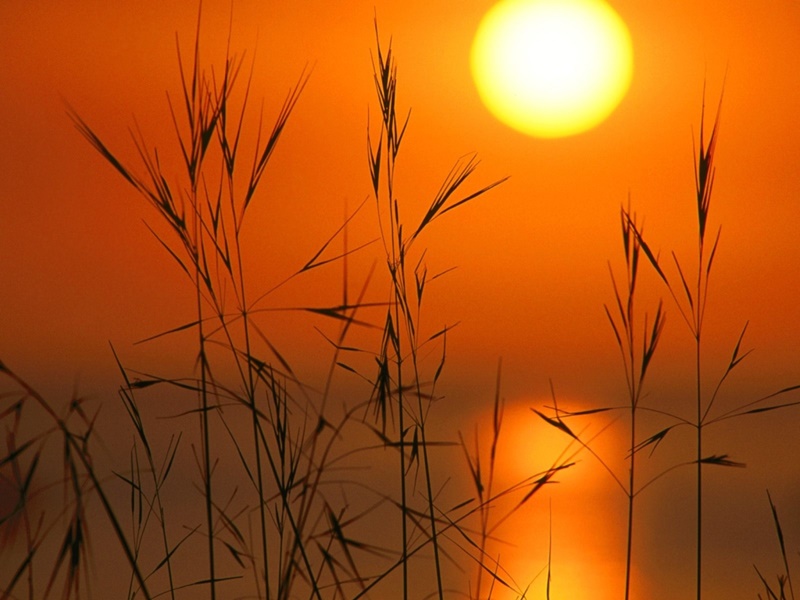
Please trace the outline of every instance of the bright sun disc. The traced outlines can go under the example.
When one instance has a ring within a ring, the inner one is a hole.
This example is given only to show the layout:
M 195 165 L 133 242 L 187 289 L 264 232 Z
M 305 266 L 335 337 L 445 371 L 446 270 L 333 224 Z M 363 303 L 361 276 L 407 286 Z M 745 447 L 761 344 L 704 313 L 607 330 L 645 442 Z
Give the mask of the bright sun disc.
M 471 69 L 480 96 L 486 106 L 499 120 L 528 135 L 549 138 L 573 135 L 591 129 L 609 116 L 627 92 L 633 73 L 632 43 L 624 22 L 610 6 L 601 0 L 502 0 L 486 13 L 474 38 L 471 54 Z

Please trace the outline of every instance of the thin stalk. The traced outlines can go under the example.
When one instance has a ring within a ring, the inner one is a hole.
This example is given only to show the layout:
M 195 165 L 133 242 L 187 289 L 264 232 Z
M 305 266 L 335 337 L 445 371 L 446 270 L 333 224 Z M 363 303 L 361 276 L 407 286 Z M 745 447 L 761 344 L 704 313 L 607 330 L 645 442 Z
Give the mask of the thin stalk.
M 703 174 L 698 180 L 697 194 L 698 198 L 698 220 L 699 224 L 697 277 L 695 297 L 696 301 L 693 307 L 694 313 L 696 408 L 696 426 L 697 430 L 696 453 L 697 504 L 696 559 L 696 599 L 702 600 L 702 553 L 703 531 L 703 481 L 702 477 L 703 459 L 703 440 L 704 418 L 701 358 L 702 333 L 711 264 L 710 258 L 708 265 L 704 264 L 705 255 L 704 251 L 705 229 L 708 215 L 713 171 L 707 185 Z M 701 123 L 701 166 L 700 173 L 707 174 L 708 170 L 701 168 L 705 157 L 702 146 L 702 120 Z M 709 154 L 708 166 L 713 155 Z M 714 146 L 709 146 L 710 153 Z
M 696 343 L 695 348 L 696 394 L 696 429 L 697 433 L 696 450 L 697 507 L 696 505 L 697 519 L 696 544 L 696 594 L 697 600 L 701 600 L 702 594 L 702 548 L 703 534 L 703 483 L 702 479 L 703 435 L 702 382 L 701 355 L 701 332 L 702 316 L 698 309 L 695 332 Z M 700 300 L 702 271 L 703 245 L 701 238 L 698 274 L 698 300 Z
M 485 491 L 480 478 L 480 469 L 479 465 L 480 454 L 476 432 L 476 467 L 473 471 L 473 478 L 476 485 L 479 501 L 481 534 L 479 550 L 479 566 L 476 584 L 476 590 L 479 599 L 482 589 L 482 585 L 487 542 L 490 536 L 489 520 L 491 509 L 491 505 L 489 501 L 493 495 L 494 476 L 498 445 L 502 423 L 503 410 L 501 398 L 501 379 L 502 361 L 498 362 L 493 413 L 493 421 L 492 440 L 489 458 L 489 471 Z
M 256 403 L 256 380 L 254 369 L 251 340 L 250 323 L 240 237 L 241 223 L 237 218 L 234 203 L 235 193 L 234 189 L 233 166 L 232 163 L 228 173 L 228 192 L 231 202 L 231 211 L 234 221 L 234 251 L 236 256 L 237 270 L 235 275 L 238 280 L 238 299 L 241 313 L 246 369 L 241 375 L 244 381 L 247 404 L 251 415 L 253 442 L 253 449 L 255 456 L 259 514 L 260 538 L 266 598 L 271 596 L 269 559 L 267 535 L 267 521 L 265 509 L 265 501 L 266 497 L 264 481 L 260 437 L 261 430 L 258 418 L 258 411 Z M 231 339 L 230 347 L 239 363 L 234 343 Z M 220 310 L 220 319 L 227 332 L 224 317 Z M 221 132 L 225 144 L 227 144 L 226 131 Z M 267 446 L 265 451 L 270 452 Z
M 638 494 L 636 472 L 638 451 L 653 442 L 654 438 L 641 443 L 637 442 L 637 416 L 647 374 L 659 342 L 664 323 L 662 304 L 659 304 L 650 330 L 646 314 L 641 336 L 637 333 L 636 290 L 640 257 L 642 250 L 647 251 L 641 239 L 635 215 L 629 207 L 621 209 L 620 216 L 626 271 L 626 287 L 623 295 L 618 287 L 611 268 L 609 267 L 614 294 L 616 311 L 605 307 L 622 359 L 628 395 L 628 409 L 630 417 L 628 468 L 628 482 L 626 487 L 618 480 L 627 497 L 627 538 L 626 543 L 625 600 L 629 600 L 631 593 L 631 584 L 635 511 L 635 498 Z M 636 350 L 641 342 L 641 351 Z
M 381 48 L 376 22 L 376 32 L 378 64 L 374 66 L 374 77 L 381 114 L 381 131 L 377 149 L 374 153 L 368 133 L 370 166 L 382 235 L 391 282 L 389 304 L 381 362 L 388 369 L 388 352 L 391 343 L 396 380 L 399 439 L 399 465 L 402 550 L 401 550 L 403 599 L 407 600 L 409 591 L 408 554 L 408 531 L 407 520 L 408 504 L 406 474 L 405 437 L 405 414 L 406 408 L 403 383 L 403 340 L 399 325 L 404 322 L 408 326 L 407 306 L 405 302 L 404 277 L 405 247 L 403 242 L 398 203 L 394 196 L 394 174 L 397 155 L 405 127 L 399 130 L 396 111 L 396 70 L 390 45 L 385 56 Z M 386 210 L 388 214 L 388 236 L 383 227 L 381 216 L 380 170 L 385 167 Z M 385 151 L 385 158 L 380 154 Z
M 202 279 L 199 260 L 200 248 L 198 239 L 198 245 L 195 250 L 195 292 L 198 334 L 200 373 L 200 398 L 201 410 L 200 419 L 201 435 L 203 442 L 203 478 L 204 488 L 206 525 L 208 533 L 208 554 L 210 593 L 212 600 L 216 599 L 215 555 L 214 548 L 212 478 L 210 448 L 208 386 L 208 368 L 203 313 L 203 299 L 201 289 L 201 283 Z M 199 230 L 199 213 L 195 210 L 195 235 Z
M 715 172 L 714 160 L 719 120 L 719 108 L 709 137 L 705 139 L 705 103 L 704 99 L 701 114 L 698 150 L 694 154 L 696 206 L 698 219 L 697 272 L 695 285 L 689 285 L 676 255 L 672 254 L 679 277 L 680 287 L 672 284 L 662 268 L 657 257 L 642 238 L 641 231 L 634 226 L 632 230 L 652 267 L 665 284 L 690 332 L 695 344 L 695 394 L 696 408 L 695 421 L 691 424 L 696 430 L 696 599 L 701 600 L 702 596 L 703 499 L 703 463 L 727 466 L 740 466 L 740 464 L 726 459 L 727 455 L 703 457 L 703 428 L 714 421 L 706 419 L 720 385 L 744 356 L 739 356 L 739 339 L 730 364 L 721 379 L 717 389 L 704 407 L 703 394 L 702 359 L 702 334 L 705 311 L 707 303 L 710 276 L 719 238 L 719 230 L 706 258 L 705 243 Z M 658 443 L 671 428 L 667 428 L 647 441 Z M 680 290 L 685 297 L 684 301 L 679 300 L 676 290 Z M 784 393 L 797 388 L 793 386 L 778 393 Z
M 402 390 L 402 360 L 398 355 L 397 364 L 398 397 L 399 451 L 400 449 L 399 471 L 401 487 L 401 513 L 402 535 L 402 553 L 403 563 L 402 567 L 403 581 L 403 596 L 404 600 L 408 600 L 408 543 L 407 520 L 407 486 L 405 474 L 405 435 L 404 414 L 405 410 L 404 401 L 404 396 Z
M 397 390 L 398 420 L 399 434 L 399 471 L 401 494 L 401 514 L 403 599 L 408 600 L 408 529 L 407 518 L 408 506 L 406 472 L 405 437 L 406 430 L 405 419 L 406 406 L 405 401 L 403 371 L 403 341 L 400 327 L 394 327 L 392 343 L 394 347 Z M 398 229 L 400 225 L 397 221 L 397 205 L 393 203 L 393 176 L 389 176 L 387 183 L 390 217 L 391 245 L 391 265 L 393 288 L 391 294 L 391 302 L 394 324 L 401 324 L 402 282 L 402 273 L 397 274 L 403 259 L 398 260 L 398 254 L 403 251 L 397 247 Z M 393 175 L 394 167 L 394 162 L 392 158 L 387 158 L 390 165 L 388 172 Z
M 150 443 L 146 434 L 144 423 L 137 405 L 132 384 L 112 345 L 111 349 L 125 384 L 120 390 L 122 401 L 144 446 L 150 472 L 152 476 L 154 491 L 154 501 L 149 501 L 148 521 L 151 513 L 157 508 L 162 540 L 165 554 L 164 560 L 167 569 L 170 597 L 174 600 L 175 596 L 175 584 L 170 546 L 167 531 L 167 519 L 162 494 L 162 488 L 165 482 L 179 445 L 181 438 L 180 434 L 174 446 L 171 438 L 161 470 L 157 468 Z M 134 577 L 131 577 L 128 595 L 133 598 L 132 586 Z M 131 469 L 131 475 L 139 470 L 137 463 L 136 470 Z M 137 543 L 136 554 L 138 558 L 139 548 Z
M 245 213 L 237 211 L 234 177 L 239 140 L 250 88 L 250 80 L 248 80 L 238 125 L 232 140 L 227 133 L 228 102 L 230 90 L 233 85 L 239 66 L 231 57 L 230 48 L 231 31 L 229 30 L 226 63 L 220 94 L 218 137 L 223 153 L 230 211 L 233 222 L 233 230 L 234 254 L 236 258 L 236 272 L 232 271 L 230 260 L 226 264 L 231 278 L 236 278 L 238 285 L 234 285 L 242 320 L 246 369 L 245 373 L 239 368 L 246 393 L 247 403 L 252 419 L 253 446 L 255 455 L 261 541 L 262 565 L 265 580 L 266 598 L 270 598 L 270 575 L 267 536 L 267 521 L 265 511 L 265 491 L 262 467 L 261 446 L 259 440 L 260 428 L 255 396 L 256 378 L 253 365 L 249 315 L 241 245 L 241 230 Z M 233 351 L 235 362 L 239 365 L 240 359 L 224 318 L 223 311 L 219 310 L 219 318 L 229 340 L 229 347 Z M 225 224 L 221 228 L 225 236 Z M 252 180 L 248 187 L 253 188 Z
M 703 506 L 702 499 L 703 495 L 702 474 L 702 427 L 699 423 L 697 426 L 697 473 L 696 471 L 697 503 L 696 507 L 697 517 L 696 546 L 696 598 L 700 600 L 702 595 L 702 526 Z M 700 360 L 698 352 L 697 368 L 699 373 Z M 698 395 L 699 393 L 699 376 L 698 378 Z
M 420 442 L 422 447 L 423 465 L 428 503 L 428 512 L 431 530 L 430 534 L 432 542 L 438 595 L 439 599 L 443 600 L 444 595 L 440 559 L 439 541 L 437 532 L 436 515 L 433 498 L 433 491 L 426 433 L 426 414 L 422 402 L 422 394 L 418 369 L 417 350 L 418 350 L 416 338 L 412 345 L 412 358 L 414 367 L 416 384 L 416 392 L 418 403 Z
M 636 452 L 631 452 L 629 467 L 628 502 L 627 533 L 626 564 L 625 595 L 625 600 L 629 600 L 630 595 L 632 557 L 632 545 L 634 524 L 635 470 Z M 632 450 L 636 445 L 636 409 L 634 406 L 631 411 L 630 446 Z
M 261 533 L 261 546 L 266 593 L 266 597 L 270 598 L 270 576 L 268 547 L 267 540 L 267 522 L 265 510 L 265 501 L 266 497 L 263 476 L 260 437 L 260 425 L 258 419 L 258 411 L 256 403 L 254 366 L 250 358 L 252 356 L 249 317 L 246 300 L 245 280 L 243 270 L 239 235 L 237 231 L 234 237 L 235 250 L 239 258 L 238 263 L 238 275 L 242 309 L 243 328 L 247 369 L 246 390 L 248 406 L 251 414 L 253 445 L 255 455 L 260 527 Z
M 630 421 L 630 445 L 629 480 L 627 492 L 628 500 L 628 511 L 626 557 L 625 600 L 629 600 L 630 594 L 634 511 L 636 453 L 634 450 L 636 446 L 636 412 L 640 387 L 637 387 L 634 365 L 636 364 L 636 359 L 634 343 L 634 294 L 638 262 L 638 246 L 633 239 L 633 246 L 626 248 L 628 283 L 626 310 L 627 314 L 627 338 L 629 367 Z M 630 237 L 625 235 L 626 245 L 631 243 Z

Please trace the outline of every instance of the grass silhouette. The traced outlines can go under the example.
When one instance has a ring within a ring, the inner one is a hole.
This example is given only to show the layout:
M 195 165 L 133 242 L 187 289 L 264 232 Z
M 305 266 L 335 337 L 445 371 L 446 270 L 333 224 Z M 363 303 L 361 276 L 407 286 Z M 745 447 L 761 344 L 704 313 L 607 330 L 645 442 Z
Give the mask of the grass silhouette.
M 702 448 L 705 428 L 725 420 L 797 405 L 783 397 L 799 389 L 794 385 L 729 409 L 719 409 L 718 395 L 729 375 L 748 354 L 742 348 L 745 326 L 711 397 L 704 396 L 701 335 L 710 276 L 719 238 L 707 238 L 718 123 L 705 143 L 703 118 L 697 158 L 698 272 L 690 284 L 677 257 L 673 277 L 651 247 L 630 205 L 620 211 L 625 271 L 624 283 L 611 271 L 613 302 L 605 308 L 622 361 L 627 397 L 622 405 L 571 412 L 558 405 L 554 392 L 552 413 L 534 409 L 546 423 L 567 435 L 567 449 L 542 471 L 502 488 L 496 477 L 504 411 L 501 370 L 498 365 L 487 455 L 479 434 L 444 437 L 436 419 L 451 324 L 430 328 L 426 311 L 430 284 L 448 272 L 429 273 L 425 243 L 440 218 L 493 190 L 502 180 L 472 185 L 478 161 L 474 155 L 458 159 L 420 215 L 402 201 L 398 173 L 410 114 L 399 109 L 397 68 L 391 44 L 383 45 L 377 29 L 373 73 L 378 108 L 367 132 L 367 170 L 377 226 L 373 242 L 350 248 L 348 233 L 353 218 L 368 206 L 366 201 L 347 214 L 315 252 L 276 288 L 249 277 L 246 237 L 268 180 L 265 176 L 311 75 L 302 72 L 268 127 L 262 114 L 251 146 L 246 123 L 252 107 L 254 69 L 228 50 L 221 71 L 203 65 L 199 27 L 188 59 L 178 46 L 180 94 L 168 104 L 178 143 L 179 173 L 166 170 L 169 163 L 136 127 L 133 131 L 134 165 L 112 150 L 83 117 L 70 107 L 69 115 L 82 136 L 152 209 L 160 225 L 147 225 L 192 292 L 194 309 L 185 322 L 146 340 L 191 335 L 192 371 L 178 376 L 140 372 L 127 366 L 114 348 L 111 353 L 120 373 L 119 402 L 133 439 L 126 460 L 108 467 L 97 425 L 99 409 L 75 392 L 66 405 L 43 396 L 8 365 L 0 361 L 0 416 L 6 438 L 0 461 L 15 497 L 0 524 L 0 598 L 81 597 L 91 596 L 91 529 L 110 526 L 115 545 L 101 553 L 120 553 L 128 567 L 119 590 L 126 598 L 237 597 L 275 598 L 466 597 L 484 600 L 504 594 L 530 599 L 530 585 L 520 585 L 490 548 L 500 529 L 584 452 L 597 457 L 625 494 L 627 515 L 624 599 L 631 598 L 637 499 L 645 489 L 674 469 L 694 466 L 697 476 L 696 568 L 698 600 L 702 593 L 703 475 L 706 466 L 739 466 L 726 455 L 708 454 Z M 696 415 L 689 419 L 644 403 L 646 383 L 666 322 L 663 304 L 642 314 L 636 295 L 644 263 L 665 286 L 695 342 Z M 318 332 L 330 350 L 323 382 L 304 381 L 271 335 L 265 317 L 288 311 L 325 320 Z M 627 476 L 618 474 L 569 421 L 608 411 L 623 411 L 628 420 Z M 283 307 L 272 303 L 275 290 L 323 269 L 342 270 L 340 302 Z M 696 458 L 643 481 L 637 467 L 678 427 L 696 428 Z M 768 598 L 794 598 L 787 551 L 775 503 L 769 498 L 785 572 L 773 583 L 755 569 Z M 378 248 L 374 269 L 355 277 L 350 268 L 352 256 Z M 657 432 L 643 434 L 637 418 L 645 410 L 666 422 Z M 438 452 L 462 452 L 464 469 L 439 468 Z M 165 415 L 180 425 L 166 432 L 155 424 L 156 404 L 166 398 Z M 336 383 L 345 376 L 360 383 L 363 394 L 338 393 Z M 460 477 L 467 494 L 452 501 L 450 478 Z M 174 500 L 191 488 L 197 515 Z M 541 566 L 550 598 L 550 562 Z M 48 476 L 44 464 L 61 464 L 57 476 Z M 62 493 L 58 504 L 44 502 L 55 489 Z
M 644 236 L 642 227 L 630 207 L 621 209 L 621 231 L 625 257 L 626 285 L 621 292 L 611 270 L 614 306 L 605 309 L 621 354 L 629 402 L 625 407 L 607 406 L 575 412 L 561 409 L 554 403 L 554 416 L 535 411 L 547 422 L 578 442 L 597 458 L 623 491 L 627 499 L 627 542 L 624 598 L 630 598 L 635 499 L 652 484 L 675 469 L 693 466 L 696 474 L 696 512 L 695 543 L 696 597 L 700 600 L 703 594 L 703 496 L 705 468 L 709 466 L 728 467 L 745 467 L 743 463 L 732 460 L 727 454 L 707 454 L 703 444 L 705 429 L 729 419 L 794 407 L 800 402 L 783 398 L 800 390 L 800 385 L 789 386 L 734 406 L 713 411 L 728 378 L 749 354 L 741 347 L 748 324 L 742 328 L 726 368 L 716 381 L 711 394 L 705 393 L 707 375 L 704 369 L 703 332 L 710 281 L 721 232 L 719 228 L 709 249 L 707 233 L 715 172 L 714 156 L 718 138 L 719 112 L 707 140 L 705 136 L 705 104 L 703 104 L 700 126 L 699 148 L 695 154 L 695 179 L 698 234 L 697 243 L 697 272 L 691 280 L 678 257 L 672 253 L 676 276 L 669 276 L 658 254 L 653 251 Z M 665 286 L 692 338 L 694 345 L 694 361 L 695 418 L 690 419 L 661 408 L 642 404 L 645 379 L 656 353 L 665 324 L 665 310 L 661 300 L 650 323 L 646 315 L 640 331 L 636 325 L 635 302 L 639 267 L 642 262 L 649 265 L 656 276 Z M 629 413 L 628 484 L 591 448 L 591 440 L 582 440 L 566 422 L 571 419 L 623 409 Z M 674 429 L 691 426 L 696 432 L 695 460 L 673 465 L 643 483 L 637 484 L 637 456 L 646 449 L 652 454 Z M 643 435 L 637 430 L 637 413 L 644 411 L 661 416 L 666 424 L 654 433 Z
M 201 65 L 199 26 L 189 63 L 178 48 L 181 94 L 168 105 L 179 143 L 182 173 L 165 172 L 163 158 L 136 128 L 132 137 L 139 167 L 130 166 L 73 108 L 68 113 L 83 137 L 154 210 L 167 232 L 148 227 L 194 291 L 195 312 L 185 323 L 145 341 L 192 332 L 194 372 L 178 377 L 138 372 L 125 366 L 114 350 L 123 383 L 119 396 L 135 435 L 128 465 L 101 476 L 95 470 L 94 422 L 76 398 L 65 417 L 5 365 L 1 371 L 13 388 L 2 416 L 14 418 L 2 464 L 11 464 L 21 495 L 6 523 L 21 522 L 25 533 L 19 538 L 11 526 L 12 544 L 22 543 L 25 555 L 3 586 L 3 598 L 48 596 L 61 580 L 64 597 L 81 597 L 89 582 L 89 519 L 85 508 L 91 496 L 99 496 L 131 572 L 126 597 L 228 597 L 231 582 L 243 582 L 251 595 L 263 598 L 358 598 L 395 589 L 398 571 L 402 597 L 417 597 L 428 584 L 420 581 L 418 564 L 430 561 L 433 595 L 446 597 L 441 561 L 457 547 L 483 566 L 486 558 L 472 538 L 469 522 L 486 513 L 493 498 L 465 499 L 449 509 L 438 504 L 430 457 L 437 449 L 458 443 L 429 439 L 427 423 L 445 361 L 448 326 L 425 333 L 420 314 L 428 283 L 443 274 L 429 275 L 421 239 L 441 216 L 479 197 L 503 180 L 464 192 L 478 164 L 474 157 L 458 160 L 427 208 L 414 225 L 407 225 L 395 188 L 395 171 L 408 119 L 398 121 L 396 71 L 391 46 L 384 50 L 378 40 L 374 77 L 380 118 L 379 134 L 369 133 L 369 166 L 388 286 L 387 298 L 370 302 L 372 272 L 363 279 L 357 299 L 349 299 L 348 257 L 364 248 L 347 248 L 347 229 L 354 212 L 289 279 L 299 279 L 319 268 L 343 268 L 342 304 L 288 309 L 327 318 L 335 333 L 321 333 L 334 350 L 322 392 L 302 380 L 260 322 L 274 289 L 260 290 L 247 277 L 243 238 L 266 171 L 309 76 L 304 72 L 286 98 L 267 136 L 258 133 L 251 160 L 244 153 L 244 124 L 252 89 L 252 67 L 245 83 L 243 60 L 227 54 L 221 75 Z M 63 436 L 65 505 L 72 515 L 63 529 L 58 519 L 43 530 L 30 507 L 30 492 L 47 438 Z M 196 487 L 202 500 L 202 522 L 181 521 L 167 499 L 187 437 L 197 469 Z M 182 429 L 162 446 L 149 430 L 147 395 L 156 390 L 181 402 L 193 399 L 194 407 L 169 416 L 196 420 L 196 434 Z M 397 495 L 361 477 L 350 459 L 367 453 L 379 464 L 388 451 L 396 457 Z M 334 374 L 357 374 L 371 392 L 337 410 L 332 407 Z M 54 426 L 17 445 L 20 422 L 33 402 L 43 409 Z M 378 350 L 349 345 L 354 328 L 381 331 Z M 383 520 L 388 512 L 400 527 L 396 544 L 368 522 Z M 126 502 L 114 505 L 105 490 L 122 486 L 128 491 Z M 431 375 L 421 355 L 437 347 L 440 357 Z M 41 550 L 60 532 L 63 541 L 52 559 Z M 189 577 L 180 566 L 185 557 L 205 567 Z M 231 492 L 223 481 L 230 470 L 242 478 Z M 538 488 L 534 478 L 503 494 Z M 372 498 L 356 512 L 348 497 Z M 377 325 L 361 313 L 385 310 Z M 233 103 L 235 85 L 244 85 L 243 101 Z M 50 570 L 45 585 L 37 575 L 40 563 Z M 371 356 L 366 368 L 346 357 Z M 251 431 L 249 441 L 240 435 L 245 422 Z M 508 585 L 500 575 L 493 574 L 499 585 Z M 330 258 L 334 243 L 343 249 Z

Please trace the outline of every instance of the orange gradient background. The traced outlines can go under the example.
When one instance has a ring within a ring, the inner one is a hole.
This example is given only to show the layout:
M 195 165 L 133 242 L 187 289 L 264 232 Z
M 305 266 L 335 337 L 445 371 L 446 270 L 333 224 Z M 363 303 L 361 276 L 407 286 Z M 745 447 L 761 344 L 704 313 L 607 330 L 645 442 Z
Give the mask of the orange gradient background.
M 265 177 L 259 230 L 247 232 L 252 274 L 267 290 L 300 267 L 370 193 L 365 126 L 376 114 L 371 59 L 376 14 L 384 45 L 390 37 L 398 63 L 400 113 L 413 109 L 398 172 L 398 194 L 413 215 L 427 205 L 457 157 L 476 151 L 481 161 L 474 187 L 511 175 L 501 187 L 441 219 L 424 239 L 431 272 L 459 267 L 431 285 L 425 310 L 430 328 L 460 322 L 448 337 L 448 362 L 441 390 L 460 410 L 440 409 L 448 432 L 474 432 L 474 422 L 489 422 L 497 359 L 503 359 L 502 394 L 507 404 L 502 478 L 545 469 L 567 444 L 528 409 L 550 405 L 550 380 L 565 408 L 625 403 L 625 388 L 619 354 L 602 305 L 613 301 L 607 263 L 623 272 L 618 210 L 630 198 L 653 248 L 675 253 L 693 269 L 696 229 L 692 149 L 697 139 L 704 85 L 710 119 L 724 90 L 711 227 L 723 227 L 709 295 L 706 346 L 709 381 L 723 371 L 744 322 L 750 322 L 744 346 L 756 349 L 736 374 L 725 402 L 735 403 L 800 381 L 800 4 L 787 0 L 760 2 L 676 0 L 672 2 L 614 1 L 634 40 L 635 68 L 630 92 L 606 122 L 583 135 L 547 141 L 526 137 L 497 122 L 481 104 L 469 74 L 469 49 L 475 29 L 492 2 L 357 0 L 344 4 L 320 0 L 278 3 L 234 0 L 231 50 L 254 62 L 253 108 L 263 99 L 268 126 L 290 88 L 308 67 L 312 74 Z M 79 135 L 65 113 L 68 103 L 117 153 L 137 164 L 128 129 L 137 123 L 148 141 L 177 157 L 165 92 L 179 98 L 175 32 L 188 57 L 198 13 L 193 2 L 28 1 L 0 3 L 0 359 L 46 393 L 67 399 L 74 388 L 112 406 L 119 377 L 108 343 L 131 365 L 144 371 L 175 373 L 192 365 L 175 350 L 182 340 L 135 345 L 136 341 L 184 323 L 191 313 L 194 294 L 142 222 L 157 222 L 149 208 Z M 706 599 L 752 598 L 761 590 L 752 565 L 771 575 L 781 568 L 765 488 L 777 502 L 791 551 L 800 544 L 800 409 L 709 429 L 708 449 L 747 463 L 748 469 L 710 469 L 707 476 Z M 578 464 L 523 510 L 524 526 L 511 527 L 502 554 L 525 581 L 546 565 L 549 527 L 553 535 L 553 599 L 610 600 L 623 597 L 625 497 L 594 459 L 581 452 Z M 662 600 L 691 597 L 694 586 L 693 474 L 685 469 L 642 495 L 636 529 L 635 597 Z M 655 360 L 647 401 L 692 414 L 692 342 L 670 300 L 664 339 Z M 273 319 L 276 344 L 311 378 L 325 371 L 309 349 L 324 347 L 307 317 Z M 341 275 L 334 270 L 277 292 L 274 306 L 336 304 Z M 227 42 L 230 3 L 205 1 L 201 36 L 203 57 L 219 66 Z M 597 439 L 618 473 L 624 473 L 625 425 L 620 420 Z M 371 201 L 353 224 L 352 247 L 375 236 Z M 691 460 L 692 439 L 677 436 L 661 461 Z M 642 304 L 652 306 L 663 291 L 650 271 L 643 272 Z M 353 272 L 367 273 L 375 252 L 353 262 Z M 453 452 L 452 471 L 466 474 L 463 456 Z M 542 575 L 532 585 L 532 598 L 544 598 Z M 587 419 L 588 431 L 598 431 L 604 421 Z

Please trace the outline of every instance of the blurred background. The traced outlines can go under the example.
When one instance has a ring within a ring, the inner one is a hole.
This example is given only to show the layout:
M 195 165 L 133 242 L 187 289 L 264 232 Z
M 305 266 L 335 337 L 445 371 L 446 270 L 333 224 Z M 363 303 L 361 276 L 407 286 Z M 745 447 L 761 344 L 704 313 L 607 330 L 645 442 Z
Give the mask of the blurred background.
M 281 3 L 204 1 L 200 32 L 202 60 L 221 69 L 227 43 L 253 72 L 250 106 L 263 109 L 267 132 L 290 88 L 309 70 L 311 74 L 268 171 L 246 241 L 252 279 L 266 292 L 300 268 L 365 199 L 349 233 L 351 248 L 378 237 L 367 159 L 367 126 L 378 127 L 372 68 L 376 20 L 384 49 L 390 40 L 398 63 L 399 112 L 412 111 L 398 166 L 397 193 L 409 221 L 418 221 L 457 158 L 475 152 L 481 162 L 469 185 L 474 189 L 510 175 L 502 186 L 440 219 L 422 241 L 431 273 L 456 268 L 430 286 L 422 321 L 430 331 L 458 323 L 447 338 L 447 364 L 435 410 L 444 436 L 471 435 L 489 421 L 498 362 L 501 358 L 507 434 L 500 449 L 505 481 L 548 466 L 567 444 L 528 409 L 551 405 L 551 382 L 560 406 L 578 409 L 625 404 L 622 363 L 603 306 L 614 301 L 608 266 L 622 279 L 623 261 L 618 211 L 629 204 L 639 217 L 650 245 L 672 270 L 671 251 L 689 271 L 696 269 L 696 213 L 693 164 L 703 106 L 710 124 L 722 97 L 716 177 L 709 228 L 722 231 L 710 285 L 705 336 L 707 392 L 724 370 L 744 324 L 749 323 L 743 347 L 755 349 L 731 379 L 719 401 L 727 408 L 800 382 L 798 239 L 800 172 L 800 4 L 786 0 L 767 3 L 680 0 L 665 3 L 613 2 L 633 37 L 635 69 L 630 92 L 607 121 L 583 135 L 547 141 L 526 137 L 496 121 L 481 104 L 468 73 L 471 38 L 492 2 L 378 1 Z M 139 345 L 135 342 L 186 323 L 193 307 L 192 288 L 142 222 L 160 226 L 153 212 L 81 137 L 66 114 L 71 106 L 119 156 L 138 166 L 130 131 L 138 128 L 166 165 L 181 166 L 167 99 L 181 102 L 176 42 L 189 62 L 198 11 L 192 2 L 30 2 L 0 4 L 0 123 L 0 359 L 50 397 L 68 400 L 74 390 L 104 404 L 97 429 L 114 431 L 115 395 L 121 380 L 109 344 L 131 368 L 172 375 L 191 369 L 193 357 L 179 351 L 188 340 L 178 335 Z M 791 552 L 800 547 L 800 409 L 788 409 L 708 429 L 708 453 L 729 454 L 749 468 L 707 470 L 706 598 L 754 597 L 761 589 L 752 564 L 771 574 L 781 567 L 765 489 L 778 504 Z M 526 512 L 527 526 L 509 529 L 508 559 L 529 579 L 546 564 L 549 526 L 553 536 L 553 598 L 620 598 L 624 565 L 624 494 L 596 462 L 584 452 L 577 465 Z M 678 470 L 643 493 L 635 542 L 637 595 L 655 600 L 688 597 L 694 588 L 693 471 Z M 679 312 L 654 274 L 645 268 L 641 280 L 642 319 L 664 297 L 668 320 L 647 387 L 646 404 L 693 416 L 693 343 Z M 314 329 L 324 319 L 283 312 L 264 316 L 273 340 L 304 378 L 319 379 L 328 370 L 327 344 Z M 268 298 L 271 307 L 331 305 L 342 298 L 342 272 L 336 267 L 281 287 Z M 582 425 L 620 475 L 624 474 L 625 424 L 598 417 Z M 666 440 L 648 470 L 692 459 L 692 437 Z M 350 268 L 353 295 L 380 254 L 379 244 L 353 256 Z M 463 453 L 453 451 L 444 466 L 464 473 Z M 254 143 L 258 110 L 249 115 L 248 143 Z M 379 282 L 370 297 L 386 298 Z

